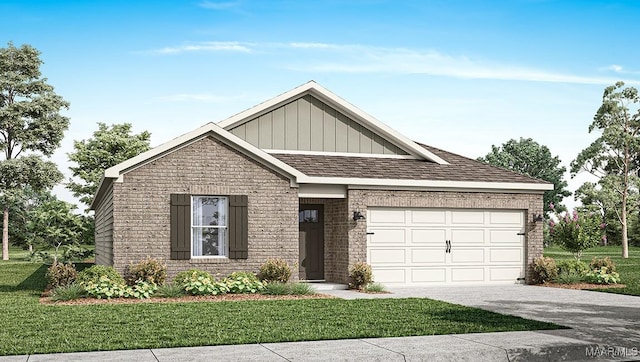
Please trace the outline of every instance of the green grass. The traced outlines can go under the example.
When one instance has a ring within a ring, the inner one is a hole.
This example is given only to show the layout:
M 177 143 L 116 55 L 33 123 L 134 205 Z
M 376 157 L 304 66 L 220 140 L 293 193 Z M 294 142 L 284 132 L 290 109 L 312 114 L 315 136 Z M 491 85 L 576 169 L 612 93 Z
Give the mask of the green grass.
M 468 333 L 481 332 L 513 331 L 562 328 L 557 325 L 524 319 L 427 299 L 397 299 L 351 300 L 329 299 L 217 302 L 116 304 L 110 305 L 40 305 L 38 299 L 45 285 L 46 265 L 14 262 L 0 262 L 0 304 L 4 307 L 0 319 L 0 355 L 148 348 L 334 339 Z
M 584 252 L 581 259 L 587 263 L 591 261 L 593 257 L 597 257 L 602 258 L 608 256 L 613 260 L 620 275 L 621 279 L 621 283 L 627 286 L 623 288 L 597 289 L 598 291 L 631 295 L 640 296 L 640 247 L 629 247 L 629 258 L 625 259 L 621 258 L 621 246 L 608 246 L 606 247 L 595 247 Z M 573 255 L 559 247 L 550 247 L 544 249 L 544 256 L 551 257 L 557 260 L 568 259 L 572 259 Z

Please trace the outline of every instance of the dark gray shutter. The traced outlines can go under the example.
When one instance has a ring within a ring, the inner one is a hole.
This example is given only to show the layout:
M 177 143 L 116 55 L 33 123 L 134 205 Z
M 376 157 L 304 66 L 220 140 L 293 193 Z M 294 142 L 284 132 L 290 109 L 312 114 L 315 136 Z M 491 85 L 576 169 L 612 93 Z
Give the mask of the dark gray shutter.
M 171 252 L 170 259 L 175 260 L 187 260 L 191 258 L 191 251 L 190 247 L 191 241 L 191 195 L 187 194 L 170 194 L 170 218 L 171 240 Z
M 228 227 L 229 233 L 229 259 L 248 259 L 248 195 L 231 195 L 229 198 L 229 223 Z

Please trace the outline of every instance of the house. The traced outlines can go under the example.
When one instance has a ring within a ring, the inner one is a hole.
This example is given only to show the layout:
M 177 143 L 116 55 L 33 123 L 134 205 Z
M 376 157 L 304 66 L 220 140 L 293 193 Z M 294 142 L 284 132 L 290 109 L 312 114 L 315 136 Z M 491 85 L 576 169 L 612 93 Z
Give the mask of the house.
M 375 280 L 390 285 L 522 283 L 534 258 L 542 255 L 542 224 L 535 219 L 543 212 L 542 193 L 553 185 L 409 140 L 409 139 L 312 81 L 220 122 L 210 123 L 106 170 L 93 204 L 96 227 L 96 264 L 111 265 L 123 272 L 129 264 L 150 256 L 167 262 L 170 276 L 193 267 L 224 276 L 236 270 L 255 271 L 268 258 L 282 258 L 299 270 L 294 279 L 347 283 L 350 265 L 363 260 L 372 265 Z

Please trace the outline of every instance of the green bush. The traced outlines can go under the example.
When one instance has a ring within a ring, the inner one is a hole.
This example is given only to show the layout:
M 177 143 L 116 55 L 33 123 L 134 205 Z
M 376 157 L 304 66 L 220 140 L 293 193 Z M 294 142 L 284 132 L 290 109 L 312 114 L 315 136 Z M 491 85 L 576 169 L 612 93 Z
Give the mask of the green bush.
M 303 283 L 299 282 L 300 283 L 294 283 L 290 285 L 291 294 L 294 295 L 311 295 L 316 294 L 316 290 L 315 289 L 311 284 L 307 283 Z
M 175 298 L 184 296 L 186 292 L 181 285 L 174 283 L 164 284 L 159 286 L 154 294 L 155 296 L 165 298 Z
M 181 272 L 175 277 L 174 282 L 182 286 L 186 293 L 194 295 L 215 295 L 228 293 L 229 289 L 225 283 L 216 281 L 214 277 L 208 272 L 195 269 L 192 269 L 187 271 Z
M 370 283 L 364 287 L 364 291 L 371 293 L 385 293 L 386 291 L 386 289 L 384 285 L 380 283 Z
M 350 280 L 349 287 L 353 289 L 363 289 L 367 285 L 373 282 L 373 277 L 372 273 L 371 266 L 364 262 L 356 262 L 350 270 Z
M 612 272 L 616 272 L 616 267 L 614 262 L 608 256 L 604 258 L 598 258 L 594 257 L 591 262 L 590 261 L 589 267 L 592 271 L 601 269 L 602 267 L 606 267 L 608 272 L 610 273 Z
M 615 271 L 610 270 L 605 266 L 600 267 L 602 268 L 596 269 L 591 271 L 586 274 L 586 281 L 597 284 L 616 284 L 620 282 L 620 278 L 619 274 Z
M 75 300 L 81 298 L 85 296 L 85 292 L 82 286 L 75 284 L 68 284 L 70 285 L 59 286 L 52 290 L 51 295 L 51 301 L 64 301 Z
M 291 294 L 291 288 L 289 284 L 278 282 L 273 282 L 265 284 L 265 289 L 261 293 L 263 294 L 268 295 L 287 295 Z
M 63 287 L 72 284 L 77 278 L 78 274 L 73 264 L 69 263 L 64 264 L 57 262 L 51 265 L 47 270 L 46 275 L 45 275 L 50 289 L 54 289 L 59 287 Z
M 228 292 L 233 294 L 254 293 L 258 293 L 264 289 L 264 285 L 258 278 L 255 274 L 248 272 L 234 272 L 229 276 L 222 281 L 226 284 L 229 290 Z
M 111 266 L 95 265 L 83 270 L 79 273 L 77 277 L 76 282 L 80 284 L 84 284 L 88 282 L 92 282 L 95 284 L 99 283 L 102 277 L 106 277 L 111 283 L 125 284 L 124 278 Z
M 542 256 L 535 259 L 532 266 L 534 272 L 533 276 L 534 280 L 534 283 L 539 284 L 554 280 L 558 277 L 558 267 L 554 259 L 549 257 L 544 257 Z
M 563 215 L 557 214 L 558 222 L 551 220 L 549 223 L 549 234 L 552 242 L 559 245 L 569 252 L 573 253 L 575 258 L 579 260 L 584 250 L 597 246 L 605 236 L 604 230 L 606 225 L 601 222 L 601 215 L 590 212 L 578 213 L 575 209 L 571 215 L 565 212 Z
M 289 266 L 287 262 L 281 259 L 269 259 L 261 265 L 259 274 L 259 278 L 262 282 L 267 283 L 277 282 L 282 283 L 287 283 L 291 277 L 292 271 L 291 267 Z
M 100 299 L 108 299 L 125 297 L 127 290 L 127 286 L 124 282 L 124 280 L 116 281 L 111 280 L 107 275 L 102 275 L 97 280 L 93 279 L 81 282 L 80 284 L 88 296 Z
M 567 260 L 562 260 L 557 262 L 558 274 L 567 273 L 571 274 L 575 274 L 583 278 L 589 270 L 589 266 L 584 262 L 579 260 L 573 259 L 569 259 Z
M 133 286 L 138 281 L 143 281 L 151 284 L 158 285 L 163 285 L 167 277 L 167 268 L 165 264 L 153 258 L 147 257 L 148 258 L 136 264 L 131 264 L 129 265 L 126 279 L 128 284 Z
M 579 283 L 583 281 L 585 277 L 585 274 L 580 274 L 574 271 L 564 270 L 560 272 L 559 272 L 558 276 L 555 281 L 558 283 L 563 284 L 574 284 Z
M 127 298 L 146 299 L 151 297 L 158 288 L 156 284 L 150 283 L 141 280 L 137 280 L 133 286 L 128 286 L 125 288 L 124 297 Z

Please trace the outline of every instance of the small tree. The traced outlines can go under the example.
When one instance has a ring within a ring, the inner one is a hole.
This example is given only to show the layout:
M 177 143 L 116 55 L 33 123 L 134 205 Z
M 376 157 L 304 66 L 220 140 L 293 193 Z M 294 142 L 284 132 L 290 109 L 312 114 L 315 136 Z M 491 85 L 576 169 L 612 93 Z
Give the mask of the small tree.
M 67 188 L 86 205 L 90 205 L 101 181 L 105 170 L 150 149 L 150 133 L 146 131 L 136 134 L 132 134 L 132 125 L 128 123 L 108 125 L 98 122 L 98 130 L 93 133 L 93 137 L 83 141 L 74 141 L 74 152 L 68 154 L 69 160 L 78 165 L 70 168 L 74 177 L 79 178 L 82 182 L 78 182 L 71 179 L 67 184 Z
M 600 215 L 590 212 L 579 213 L 575 210 L 570 214 L 567 212 L 556 215 L 558 222 L 551 220 L 549 223 L 549 231 L 552 241 L 573 254 L 576 260 L 580 259 L 583 251 L 590 248 L 597 246 L 602 239 L 606 237 L 604 230 L 606 225 L 602 223 Z
M 73 213 L 74 206 L 66 202 L 56 199 L 52 199 L 45 202 L 31 213 L 31 219 L 27 225 L 37 243 L 46 247 L 52 247 L 55 249 L 53 263 L 57 262 L 60 247 L 64 245 L 70 245 L 77 244 L 81 237 L 83 225 L 80 216 Z

